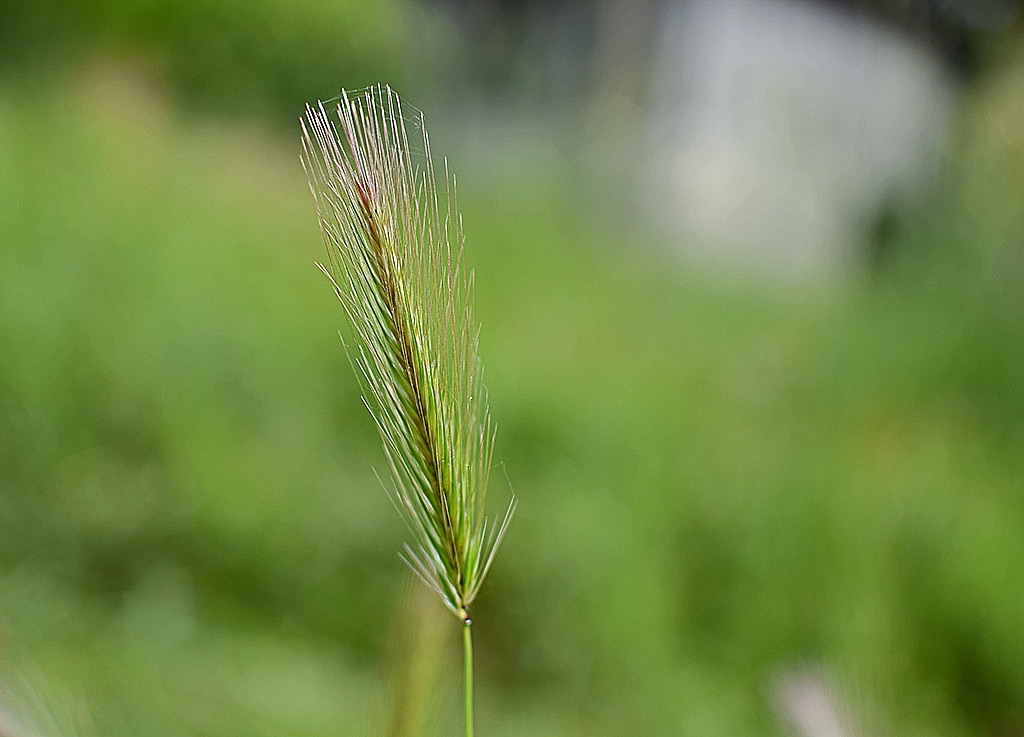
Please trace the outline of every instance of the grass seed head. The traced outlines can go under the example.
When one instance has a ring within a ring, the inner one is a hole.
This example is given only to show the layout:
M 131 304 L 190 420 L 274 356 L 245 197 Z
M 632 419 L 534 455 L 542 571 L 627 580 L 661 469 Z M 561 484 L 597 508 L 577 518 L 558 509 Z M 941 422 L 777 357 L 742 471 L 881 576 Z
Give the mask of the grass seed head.
M 389 87 L 379 85 L 307 107 L 302 123 L 303 160 L 329 256 L 321 267 L 330 278 L 352 325 L 352 344 L 346 347 L 363 386 L 363 397 L 377 425 L 391 469 L 391 482 L 385 485 L 414 537 L 401 556 L 463 622 L 469 622 L 468 608 L 478 592 L 515 508 L 514 497 L 500 520 L 487 519 L 483 511 L 495 437 L 477 355 L 478 329 L 474 314 L 473 278 L 464 265 L 463 236 L 453 180 L 446 167 L 439 190 L 422 113 L 404 105 Z

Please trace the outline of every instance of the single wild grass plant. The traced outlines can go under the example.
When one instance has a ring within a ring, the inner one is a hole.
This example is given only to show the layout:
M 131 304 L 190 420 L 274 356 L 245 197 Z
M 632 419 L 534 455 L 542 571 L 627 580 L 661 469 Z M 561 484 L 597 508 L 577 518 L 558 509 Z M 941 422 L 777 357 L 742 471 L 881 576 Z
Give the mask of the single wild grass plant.
M 474 316 L 473 277 L 464 264 L 464 240 L 453 179 L 446 168 L 439 188 L 421 112 L 404 106 L 390 87 L 376 86 L 307 107 L 302 123 L 303 163 L 308 176 L 328 254 L 325 270 L 351 322 L 353 339 L 346 349 L 363 386 L 363 397 L 378 427 L 392 472 L 386 487 L 413 536 L 412 544 L 406 544 L 401 556 L 461 622 L 463 635 L 465 734 L 473 736 L 473 665 L 470 608 L 481 587 L 515 508 L 514 497 L 501 519 L 488 519 L 483 509 L 495 438 L 477 353 L 479 329 Z

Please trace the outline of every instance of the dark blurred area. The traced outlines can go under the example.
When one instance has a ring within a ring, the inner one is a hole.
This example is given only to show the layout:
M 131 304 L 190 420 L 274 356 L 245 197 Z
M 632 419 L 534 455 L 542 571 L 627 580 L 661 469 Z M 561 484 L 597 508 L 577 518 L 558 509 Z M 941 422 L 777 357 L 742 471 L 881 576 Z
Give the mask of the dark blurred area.
M 498 431 L 497 454 L 521 503 L 475 612 L 479 735 L 717 737 L 1024 736 L 1024 41 L 1020 3 L 1003 0 L 615 0 L 530 2 L 455 0 L 224 0 L 0 0 L 0 729 L 27 735 L 431 735 L 457 732 L 455 622 L 416 586 L 396 555 L 405 534 L 374 472 L 386 463 L 337 334 L 345 316 L 315 264 L 323 249 L 299 156 L 297 119 L 305 103 L 383 81 L 425 112 L 433 146 L 455 171 L 482 324 L 481 351 Z M 495 510 L 508 491 L 496 468 Z

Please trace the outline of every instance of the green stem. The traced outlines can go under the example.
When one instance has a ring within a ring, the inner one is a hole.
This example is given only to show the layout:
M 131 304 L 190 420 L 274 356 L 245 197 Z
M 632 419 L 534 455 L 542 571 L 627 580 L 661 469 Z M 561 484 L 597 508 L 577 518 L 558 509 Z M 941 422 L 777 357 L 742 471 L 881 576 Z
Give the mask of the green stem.
M 473 737 L 474 733 L 473 724 L 473 658 L 471 629 L 471 621 L 467 618 L 463 624 L 464 664 L 464 686 L 465 708 L 465 737 Z

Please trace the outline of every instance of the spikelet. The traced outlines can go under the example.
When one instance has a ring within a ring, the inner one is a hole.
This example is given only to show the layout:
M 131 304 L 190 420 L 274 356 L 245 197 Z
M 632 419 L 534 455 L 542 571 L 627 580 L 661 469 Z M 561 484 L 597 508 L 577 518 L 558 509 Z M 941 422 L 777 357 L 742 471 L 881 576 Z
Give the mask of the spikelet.
M 12 658 L 8 652 L 0 660 L 0 737 L 93 737 L 95 731 L 87 705 L 54 688 L 40 672 L 21 656 Z
M 403 106 L 391 88 L 379 85 L 308 107 L 302 120 L 303 159 L 328 253 L 327 266 L 320 266 L 330 278 L 352 325 L 353 344 L 346 347 L 363 385 L 363 398 L 377 424 L 392 472 L 391 495 L 414 537 L 413 545 L 406 545 L 403 558 L 461 620 L 469 621 L 468 607 L 476 596 L 515 509 L 514 497 L 499 522 L 485 517 L 484 502 L 495 439 L 477 353 L 478 333 L 473 304 L 473 276 L 464 266 L 462 229 L 453 184 L 445 163 L 444 189 L 439 192 L 422 113 Z

